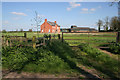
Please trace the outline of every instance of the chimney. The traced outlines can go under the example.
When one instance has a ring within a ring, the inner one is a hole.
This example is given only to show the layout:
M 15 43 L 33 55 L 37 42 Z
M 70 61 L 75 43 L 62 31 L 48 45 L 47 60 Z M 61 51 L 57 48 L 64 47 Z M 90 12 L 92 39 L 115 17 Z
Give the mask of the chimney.
M 47 19 L 45 19 L 45 22 L 47 22 Z
M 56 23 L 56 21 L 53 22 Z

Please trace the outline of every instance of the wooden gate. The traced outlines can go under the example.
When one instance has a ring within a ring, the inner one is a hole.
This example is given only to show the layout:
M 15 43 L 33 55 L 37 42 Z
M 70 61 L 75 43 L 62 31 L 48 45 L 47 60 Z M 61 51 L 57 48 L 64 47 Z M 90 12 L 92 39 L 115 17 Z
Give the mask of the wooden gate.
M 68 42 L 70 46 L 77 46 L 81 43 L 84 43 L 93 45 L 97 46 L 101 44 L 110 44 L 110 42 L 116 42 L 117 40 L 117 32 L 62 32 L 62 41 L 64 41 Z

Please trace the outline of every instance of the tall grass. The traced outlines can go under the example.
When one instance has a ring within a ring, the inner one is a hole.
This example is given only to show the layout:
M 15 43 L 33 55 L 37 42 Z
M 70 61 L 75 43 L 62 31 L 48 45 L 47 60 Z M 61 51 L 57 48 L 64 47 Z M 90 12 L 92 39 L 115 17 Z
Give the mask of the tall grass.
M 89 45 L 85 44 L 80 44 L 79 47 L 80 51 L 83 51 L 85 55 L 83 55 L 79 54 L 79 51 L 78 54 L 80 55 L 77 57 L 81 64 L 82 63 L 85 65 L 93 67 L 103 73 L 108 75 L 109 76 L 113 78 L 119 78 L 118 72 L 119 74 L 120 72 L 119 68 L 120 66 L 117 64 L 120 64 L 120 62 L 114 59 L 113 59 L 108 55 L 102 52 L 101 52 L 97 49 Z

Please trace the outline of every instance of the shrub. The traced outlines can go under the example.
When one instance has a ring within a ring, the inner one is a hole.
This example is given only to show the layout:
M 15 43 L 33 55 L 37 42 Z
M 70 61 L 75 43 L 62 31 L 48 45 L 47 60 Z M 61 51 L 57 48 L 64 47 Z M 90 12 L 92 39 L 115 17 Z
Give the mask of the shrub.
M 3 55 L 2 53 L 3 57 L 2 60 L 4 68 L 5 67 L 6 67 L 11 70 L 20 71 L 33 72 L 37 72 L 52 73 L 59 73 L 66 72 L 68 70 L 69 72 L 70 68 L 69 65 L 62 59 L 58 56 L 57 56 L 52 52 L 46 49 L 46 47 L 42 47 L 40 48 L 34 49 L 31 47 L 19 47 L 21 48 L 15 47 L 6 47 L 2 49 Z
M 99 46 L 109 47 L 109 49 L 106 49 L 109 51 L 115 54 L 120 54 L 120 43 L 110 42 L 110 44 L 104 44 Z
M 6 33 L 7 31 L 6 30 L 2 30 L 2 33 Z

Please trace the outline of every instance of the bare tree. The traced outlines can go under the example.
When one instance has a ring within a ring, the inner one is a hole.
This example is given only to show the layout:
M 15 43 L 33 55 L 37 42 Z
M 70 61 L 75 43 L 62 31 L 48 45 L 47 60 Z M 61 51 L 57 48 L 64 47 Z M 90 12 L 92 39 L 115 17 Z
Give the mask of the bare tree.
M 39 14 L 38 16 L 38 14 L 35 10 L 35 16 L 33 20 L 35 21 L 35 27 L 36 25 L 37 31 L 38 36 L 39 36 L 38 31 L 39 26 L 40 28 L 40 24 L 42 21 L 42 16 L 41 18 Z M 33 26 L 34 24 L 30 24 Z M 32 21 L 32 20 L 31 19 L 31 21 Z
M 98 26 L 98 30 L 100 33 L 100 29 L 103 24 L 103 21 L 102 20 L 98 20 L 97 24 Z
M 107 31 L 109 27 L 109 17 L 107 16 L 104 20 L 105 25 L 103 27 L 105 28 L 103 29 Z

